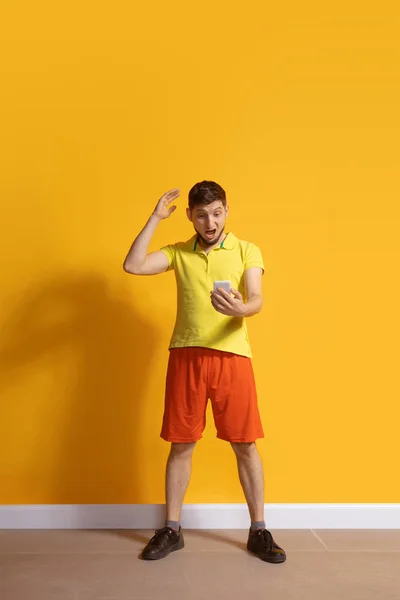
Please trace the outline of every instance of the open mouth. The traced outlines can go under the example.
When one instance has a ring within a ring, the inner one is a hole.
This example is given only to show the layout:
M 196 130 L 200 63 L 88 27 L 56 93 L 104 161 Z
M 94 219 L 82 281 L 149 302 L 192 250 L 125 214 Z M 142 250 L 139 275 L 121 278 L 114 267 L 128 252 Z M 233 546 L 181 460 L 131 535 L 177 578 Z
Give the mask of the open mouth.
M 214 238 L 216 231 L 216 229 L 211 229 L 213 230 L 206 230 L 205 234 L 207 238 L 208 239 L 210 240 Z

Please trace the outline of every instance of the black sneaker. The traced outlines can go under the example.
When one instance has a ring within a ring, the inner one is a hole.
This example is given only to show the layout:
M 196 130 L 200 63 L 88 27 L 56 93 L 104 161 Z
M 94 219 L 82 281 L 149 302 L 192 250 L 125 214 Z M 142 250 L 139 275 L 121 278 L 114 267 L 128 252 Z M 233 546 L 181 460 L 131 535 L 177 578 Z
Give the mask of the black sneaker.
M 258 556 L 261 560 L 272 563 L 283 563 L 286 559 L 286 555 L 284 550 L 275 543 L 271 534 L 267 529 L 260 529 L 262 530 L 251 531 L 250 529 L 247 545 L 247 549 Z
M 174 551 L 181 550 L 184 546 L 184 540 L 181 527 L 178 532 L 168 527 L 164 527 L 156 532 L 142 552 L 142 558 L 145 560 L 156 560 L 164 558 Z

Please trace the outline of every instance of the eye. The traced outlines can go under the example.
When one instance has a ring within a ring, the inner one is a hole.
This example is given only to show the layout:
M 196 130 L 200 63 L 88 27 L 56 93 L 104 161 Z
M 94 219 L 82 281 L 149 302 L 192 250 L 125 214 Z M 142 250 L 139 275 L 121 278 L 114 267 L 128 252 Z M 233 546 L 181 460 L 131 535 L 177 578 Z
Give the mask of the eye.
M 221 212 L 217 212 L 219 213 L 214 213 L 215 218 L 216 217 L 219 217 L 221 214 Z

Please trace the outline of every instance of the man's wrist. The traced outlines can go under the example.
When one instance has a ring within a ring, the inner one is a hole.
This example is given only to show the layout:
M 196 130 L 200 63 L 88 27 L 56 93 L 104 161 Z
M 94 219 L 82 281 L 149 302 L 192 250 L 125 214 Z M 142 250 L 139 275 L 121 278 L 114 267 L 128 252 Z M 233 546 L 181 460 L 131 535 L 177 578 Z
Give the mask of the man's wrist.
M 153 222 L 154 224 L 158 224 L 161 220 L 160 216 L 159 218 L 155 213 L 152 213 L 149 219 L 149 221 Z

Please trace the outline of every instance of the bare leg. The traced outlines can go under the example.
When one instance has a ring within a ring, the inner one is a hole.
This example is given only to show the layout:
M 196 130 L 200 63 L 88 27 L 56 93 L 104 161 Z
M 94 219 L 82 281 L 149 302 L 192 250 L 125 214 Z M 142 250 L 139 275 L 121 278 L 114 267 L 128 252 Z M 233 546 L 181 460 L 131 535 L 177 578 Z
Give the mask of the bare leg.
M 252 443 L 231 443 L 232 447 L 236 455 L 240 480 L 247 502 L 252 523 L 253 522 L 264 522 L 264 479 L 262 462 L 255 443 Z
M 192 455 L 196 443 L 172 443 L 166 470 L 166 519 L 169 521 L 175 521 L 179 522 L 181 509 L 184 498 L 189 482 L 191 473 Z

